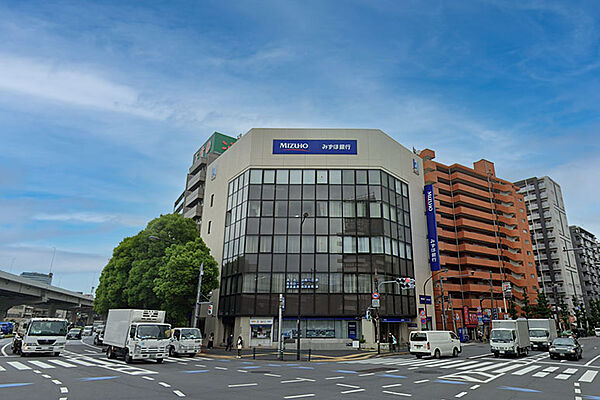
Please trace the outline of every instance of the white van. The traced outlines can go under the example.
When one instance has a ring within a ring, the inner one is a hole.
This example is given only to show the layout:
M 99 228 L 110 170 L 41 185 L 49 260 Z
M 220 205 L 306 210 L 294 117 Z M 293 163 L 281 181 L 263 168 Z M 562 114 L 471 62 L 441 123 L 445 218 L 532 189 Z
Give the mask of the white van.
M 433 356 L 438 359 L 442 356 L 452 356 L 456 357 L 463 350 L 459 339 L 454 332 L 448 331 L 417 331 L 410 334 L 410 354 L 416 355 L 417 359 L 426 356 Z
M 600 328 L 596 328 L 594 329 L 595 335 L 596 336 L 600 336 Z

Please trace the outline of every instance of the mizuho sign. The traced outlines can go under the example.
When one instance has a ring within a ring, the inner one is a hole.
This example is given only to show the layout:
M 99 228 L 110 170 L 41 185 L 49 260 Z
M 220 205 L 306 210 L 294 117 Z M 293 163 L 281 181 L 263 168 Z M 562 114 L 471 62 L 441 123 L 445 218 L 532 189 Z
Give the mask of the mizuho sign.
M 426 214 L 428 234 L 427 233 L 430 258 L 430 267 L 431 271 L 440 271 L 440 264 L 439 249 L 437 231 L 437 226 L 435 208 L 435 202 L 433 189 L 433 185 L 430 184 L 425 186 L 425 191 L 424 191 L 426 203 Z

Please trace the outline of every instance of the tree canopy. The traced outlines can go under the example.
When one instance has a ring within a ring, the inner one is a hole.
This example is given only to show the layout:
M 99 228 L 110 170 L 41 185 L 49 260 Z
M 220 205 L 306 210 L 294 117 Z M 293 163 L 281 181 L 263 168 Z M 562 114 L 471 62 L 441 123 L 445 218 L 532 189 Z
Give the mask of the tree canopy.
M 145 229 L 134 236 L 125 238 L 113 251 L 113 255 L 102 272 L 95 300 L 95 311 L 101 314 L 107 313 L 110 308 L 141 308 L 166 310 L 168 319 L 183 325 L 192 311 L 195 300 L 200 263 L 204 263 L 204 276 L 201 291 L 206 294 L 218 286 L 218 267 L 209 250 L 200 237 L 196 224 L 193 220 L 183 218 L 180 214 L 166 214 L 154 219 L 148 223 Z M 151 240 L 150 235 L 160 239 Z

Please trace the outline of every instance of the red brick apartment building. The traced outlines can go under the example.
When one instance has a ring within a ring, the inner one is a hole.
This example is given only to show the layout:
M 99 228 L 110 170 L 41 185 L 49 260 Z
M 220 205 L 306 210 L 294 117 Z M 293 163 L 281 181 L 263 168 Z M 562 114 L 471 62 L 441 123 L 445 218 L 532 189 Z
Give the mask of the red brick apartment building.
M 493 316 L 492 307 L 501 308 L 499 317 L 503 318 L 510 305 L 511 295 L 519 313 L 523 302 L 525 289 L 533 303 L 535 299 L 538 283 L 524 200 L 517 187 L 510 182 L 496 177 L 494 163 L 483 159 L 474 163 L 472 168 L 458 164 L 448 166 L 435 161 L 435 151 L 426 149 L 419 153 L 424 161 L 425 184 L 433 184 L 434 188 L 437 226 L 441 266 L 441 272 L 434 272 L 434 294 L 439 303 L 435 304 L 437 329 L 442 329 L 444 322 L 441 299 L 446 309 L 446 327 L 450 330 L 465 328 L 472 339 L 479 324 L 489 331 L 488 313 Z M 512 293 L 503 294 L 502 288 L 509 285 Z

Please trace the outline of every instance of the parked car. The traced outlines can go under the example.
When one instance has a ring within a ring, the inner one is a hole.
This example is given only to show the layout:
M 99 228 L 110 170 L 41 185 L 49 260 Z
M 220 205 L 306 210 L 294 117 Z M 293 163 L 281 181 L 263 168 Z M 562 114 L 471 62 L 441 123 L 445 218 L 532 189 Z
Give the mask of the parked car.
M 414 354 L 417 358 L 421 358 L 424 356 L 433 356 L 438 359 L 442 356 L 452 356 L 456 357 L 463 350 L 459 339 L 454 332 L 448 331 L 417 331 L 411 333 L 409 341 L 410 347 L 410 354 Z
M 552 359 L 564 357 L 573 359 L 578 360 L 582 358 L 582 348 L 577 339 L 570 337 L 562 337 L 560 338 L 556 338 L 552 343 L 549 350 L 550 358 Z
M 92 335 L 93 327 L 91 326 L 85 326 L 83 330 L 83 334 L 84 336 L 88 336 Z
M 81 339 L 82 337 L 82 331 L 84 331 L 80 328 L 73 328 L 69 330 L 67 334 L 67 339 Z
M 103 344 L 104 334 L 104 327 L 100 330 L 98 330 L 94 333 L 93 338 L 93 343 L 96 345 L 101 345 Z
M 595 336 L 600 336 L 600 327 L 596 328 L 594 330 Z

